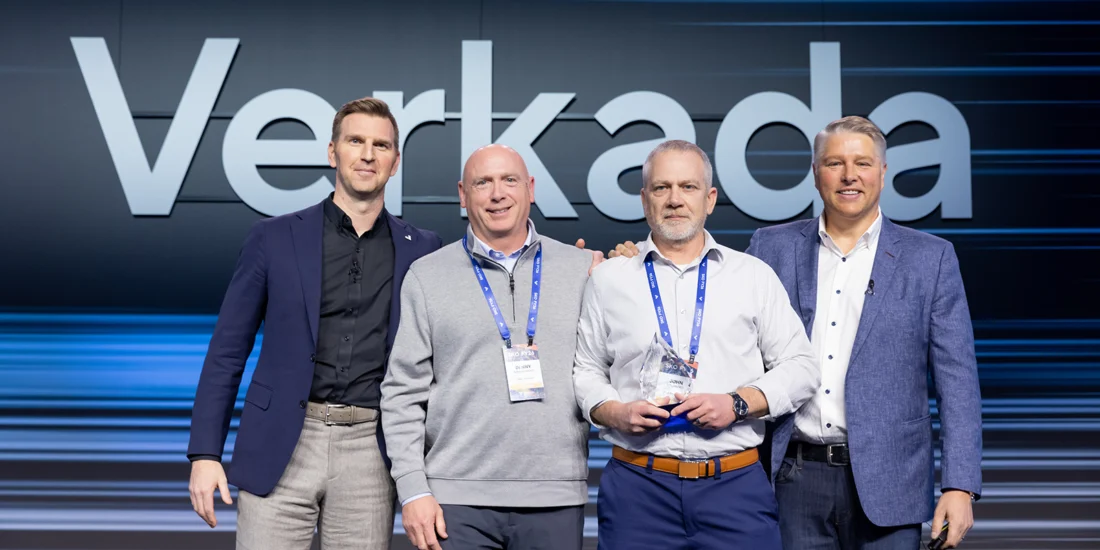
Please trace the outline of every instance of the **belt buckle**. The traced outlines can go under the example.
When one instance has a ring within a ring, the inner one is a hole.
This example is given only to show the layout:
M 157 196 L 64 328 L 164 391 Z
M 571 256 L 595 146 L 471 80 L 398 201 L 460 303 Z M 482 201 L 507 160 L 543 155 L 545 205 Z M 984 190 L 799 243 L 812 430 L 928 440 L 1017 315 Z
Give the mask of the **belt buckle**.
M 843 444 L 831 444 L 826 446 L 826 461 L 828 465 L 833 466 L 846 466 L 850 463 L 850 459 L 847 461 L 834 461 L 833 452 L 835 449 L 843 447 Z
M 682 460 L 678 462 L 678 477 L 681 479 L 699 479 L 700 477 L 698 465 L 707 461 L 705 460 Z
M 333 405 L 325 404 L 325 415 L 324 424 L 327 426 L 348 426 L 352 425 L 352 422 L 340 422 L 331 420 L 331 410 L 333 407 Z M 348 408 L 345 406 L 340 406 L 336 408 Z

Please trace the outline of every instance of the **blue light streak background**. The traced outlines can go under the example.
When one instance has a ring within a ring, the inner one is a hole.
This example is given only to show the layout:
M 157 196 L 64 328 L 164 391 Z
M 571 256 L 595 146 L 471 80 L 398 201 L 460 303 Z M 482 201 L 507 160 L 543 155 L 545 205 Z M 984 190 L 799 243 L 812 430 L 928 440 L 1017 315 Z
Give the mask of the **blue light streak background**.
M 645 237 L 644 224 L 612 222 L 595 210 L 584 187 L 591 161 L 612 146 L 659 137 L 657 129 L 640 123 L 609 137 L 592 116 L 608 99 L 635 89 L 656 89 L 682 103 L 695 122 L 700 145 L 714 156 L 714 136 L 728 109 L 751 93 L 776 90 L 809 101 L 807 46 L 812 40 L 841 42 L 843 113 L 866 114 L 895 93 L 925 91 L 945 97 L 963 113 L 970 130 L 974 219 L 941 221 L 938 212 L 908 225 L 951 240 L 958 251 L 974 319 L 983 400 L 985 489 L 968 549 L 1100 549 L 1100 228 L 1100 44 L 1098 3 L 1082 1 L 613 1 L 514 2 L 489 0 L 388 3 L 241 2 L 243 19 L 221 2 L 44 1 L 0 7 L 0 160 L 0 477 L 0 548 L 53 550 L 233 548 L 234 509 L 219 505 L 220 526 L 210 531 L 189 508 L 185 451 L 191 403 L 217 309 L 245 230 L 259 215 L 238 200 L 226 181 L 218 155 L 226 122 L 246 100 L 275 87 L 302 87 L 335 104 L 377 90 L 404 90 L 406 100 L 425 89 L 446 88 L 449 114 L 460 110 L 459 39 L 494 40 L 496 136 L 539 91 L 573 91 L 579 96 L 535 145 L 581 219 L 547 221 L 534 212 L 540 230 L 564 240 L 584 236 L 597 249 Z M 70 46 L 69 36 L 106 36 L 150 161 L 155 157 L 203 38 L 242 35 L 242 46 L 170 218 L 138 218 L 129 213 Z M 418 129 L 405 152 L 405 218 L 456 240 L 462 230 L 453 195 L 460 123 L 451 116 L 446 123 Z M 804 177 L 810 156 L 807 141 L 789 129 L 763 129 L 744 152 L 754 177 L 778 189 Z M 399 40 L 376 44 L 385 31 L 366 17 L 355 29 L 393 61 L 374 72 L 331 62 L 330 33 L 351 11 L 366 8 L 385 26 L 404 29 Z M 708 227 L 722 243 L 743 251 L 759 222 L 741 213 L 722 191 Z M 596 486 L 611 449 L 593 438 L 586 547 L 594 547 Z M 898 178 L 898 185 L 921 195 L 939 176 L 938 168 L 921 168 Z M 925 126 L 908 125 L 888 136 L 892 145 L 935 137 Z M 683 54 L 684 63 L 655 63 L 667 49 Z M 640 182 L 637 171 L 622 176 L 624 190 Z M 397 518 L 394 548 L 407 548 Z M 256 58 L 263 50 L 279 50 L 283 58 Z M 324 22 L 317 31 L 304 22 L 309 14 Z M 243 380 L 251 377 L 262 333 Z M 231 457 L 235 420 L 225 455 Z

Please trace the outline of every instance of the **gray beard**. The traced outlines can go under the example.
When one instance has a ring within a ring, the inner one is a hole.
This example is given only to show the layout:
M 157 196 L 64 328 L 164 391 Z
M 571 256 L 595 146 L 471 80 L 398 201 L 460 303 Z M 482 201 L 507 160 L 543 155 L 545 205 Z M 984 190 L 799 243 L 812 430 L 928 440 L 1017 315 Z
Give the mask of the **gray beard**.
M 702 228 L 703 223 L 693 224 L 666 224 L 658 222 L 654 224 L 652 231 L 663 240 L 674 243 L 679 243 L 688 241 L 694 238 Z

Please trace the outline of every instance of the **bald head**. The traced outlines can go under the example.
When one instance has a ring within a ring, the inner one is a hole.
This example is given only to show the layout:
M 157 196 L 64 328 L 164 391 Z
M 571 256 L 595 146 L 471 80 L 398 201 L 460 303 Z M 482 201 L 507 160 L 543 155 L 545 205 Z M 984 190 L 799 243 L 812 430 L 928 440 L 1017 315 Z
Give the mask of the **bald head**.
M 467 209 L 468 218 L 475 235 L 485 243 L 500 242 L 502 246 L 511 246 L 516 239 L 521 245 L 526 235 L 530 204 L 534 202 L 534 182 L 522 157 L 513 149 L 504 145 L 493 144 L 477 149 L 465 163 L 462 180 L 458 184 L 461 206 Z
M 463 181 L 471 182 L 479 174 L 483 174 L 488 170 L 494 167 L 502 168 L 507 167 L 518 175 L 525 179 L 530 177 L 524 160 L 513 148 L 501 144 L 490 144 L 477 149 L 470 156 L 465 163 L 463 171 Z

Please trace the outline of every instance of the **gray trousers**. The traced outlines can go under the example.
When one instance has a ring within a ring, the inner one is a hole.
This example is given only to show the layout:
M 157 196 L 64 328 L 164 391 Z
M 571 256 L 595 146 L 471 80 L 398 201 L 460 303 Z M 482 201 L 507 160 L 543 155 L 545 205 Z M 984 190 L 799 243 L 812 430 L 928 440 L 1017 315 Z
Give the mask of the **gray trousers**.
M 442 505 L 448 538 L 441 541 L 442 549 L 449 550 L 580 550 L 582 546 L 584 522 L 584 506 L 572 506 L 549 508 L 500 508 L 453 505 Z
M 309 550 L 316 528 L 320 530 L 321 548 L 325 550 L 384 550 L 389 548 L 393 531 L 395 487 L 383 460 L 376 438 L 377 414 L 372 421 L 351 425 L 327 425 L 319 420 L 307 417 L 289 464 L 274 490 L 266 498 L 239 491 L 236 549 L 241 550 Z

